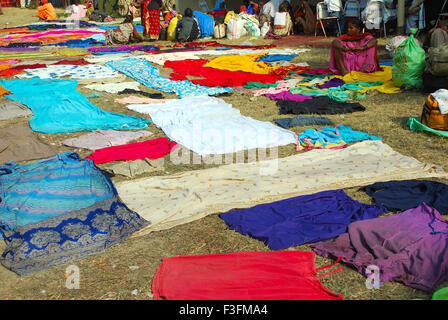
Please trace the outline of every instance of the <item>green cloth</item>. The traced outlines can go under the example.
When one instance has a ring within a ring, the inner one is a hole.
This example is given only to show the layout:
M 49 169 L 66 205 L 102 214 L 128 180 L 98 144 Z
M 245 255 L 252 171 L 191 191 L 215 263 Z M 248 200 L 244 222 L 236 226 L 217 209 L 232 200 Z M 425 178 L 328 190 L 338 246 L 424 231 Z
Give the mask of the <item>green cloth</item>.
M 440 289 L 435 292 L 434 293 L 431 299 L 432 300 L 448 300 L 448 287 L 447 287 Z M 417 298 L 415 299 L 411 299 L 414 300 L 423 300 L 425 299 Z
M 277 87 L 278 85 L 278 83 L 269 83 L 265 84 L 258 82 L 249 82 L 243 87 L 248 89 L 259 88 L 268 88 Z
M 436 130 L 426 126 L 420 122 L 417 118 L 410 117 L 407 123 L 407 124 L 411 130 L 416 131 L 427 131 L 432 133 L 438 135 L 448 138 L 448 131 L 440 130 Z

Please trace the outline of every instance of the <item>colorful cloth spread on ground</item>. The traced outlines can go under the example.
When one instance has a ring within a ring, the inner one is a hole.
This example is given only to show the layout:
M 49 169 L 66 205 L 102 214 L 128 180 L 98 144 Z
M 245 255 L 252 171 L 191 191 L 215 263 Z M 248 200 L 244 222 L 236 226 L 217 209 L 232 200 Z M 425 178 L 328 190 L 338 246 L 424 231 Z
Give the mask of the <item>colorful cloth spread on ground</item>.
M 260 57 L 256 62 L 262 61 L 263 62 L 268 63 L 266 62 L 285 61 L 289 61 L 298 56 L 298 54 L 285 55 L 283 54 L 275 54 L 271 55 L 268 55 Z
M 0 81 L 0 84 L 14 93 L 7 96 L 7 100 L 17 101 L 25 105 L 30 108 L 34 115 L 29 121 L 32 130 L 44 133 L 51 133 L 85 131 L 93 131 L 99 129 L 106 130 L 110 129 L 117 130 L 124 130 L 145 129 L 150 121 L 137 117 L 104 111 L 93 104 L 84 96 L 80 92 L 76 91 L 77 81 L 69 80 L 30 79 L 24 80 Z
M 135 81 L 130 81 L 128 82 L 111 83 L 101 84 L 94 84 L 85 86 L 85 88 L 87 88 L 93 90 L 103 91 L 111 93 L 117 93 L 124 90 L 124 89 L 128 89 L 139 90 L 139 85 L 141 84 Z
M 116 98 L 114 101 L 121 104 L 158 104 L 162 103 L 171 102 L 174 100 L 178 100 L 176 99 L 158 99 L 146 98 L 135 96 L 127 96 L 129 97 L 121 98 Z
M 162 66 L 164 65 L 166 61 L 172 61 L 187 60 L 200 59 L 192 52 L 176 52 L 172 53 L 166 53 L 154 55 L 145 55 L 142 57 L 152 63 L 158 64 Z
M 93 54 L 105 54 L 118 52 L 123 53 L 138 51 L 150 52 L 153 51 L 159 51 L 161 50 L 157 47 L 152 45 L 124 45 L 126 46 L 104 47 L 96 47 L 90 48 L 87 50 Z
M 218 215 L 225 221 L 229 228 L 262 241 L 270 248 L 274 250 L 279 250 L 308 243 L 328 240 L 346 232 L 348 225 L 355 221 L 376 218 L 382 213 L 387 212 L 386 208 L 376 205 L 371 205 L 360 203 L 348 197 L 343 190 L 326 191 L 310 195 L 296 197 L 267 204 L 260 205 L 246 209 L 239 209 Z
M 96 202 L 108 199 L 116 195 L 115 187 L 100 169 L 96 168 L 92 161 L 87 159 L 80 159 L 76 153 L 62 153 L 50 158 L 25 165 L 21 165 L 14 162 L 7 162 L 0 166 L 0 184 L 2 199 L 0 206 L 0 219 L 1 227 L 9 230 L 15 227 L 37 222 L 50 217 L 55 217 L 68 212 L 89 207 Z
M 117 195 L 108 199 L 94 204 L 87 208 L 70 212 L 42 221 L 17 228 L 13 231 L 3 231 L 7 246 L 1 257 L 2 264 L 9 269 L 21 275 L 80 260 L 88 256 L 100 253 L 113 246 L 118 245 L 124 241 L 134 233 L 149 224 L 136 213 L 128 209 L 120 200 Z
M 310 100 L 301 101 L 301 102 L 285 100 L 277 100 L 276 104 L 280 107 L 280 114 L 337 114 L 350 113 L 360 111 L 365 111 L 365 107 L 358 103 L 341 102 L 331 99 L 327 96 L 320 96 L 322 97 L 317 97 Z
M 108 147 L 122 145 L 129 142 L 129 141 L 152 135 L 152 132 L 148 131 L 127 131 L 103 130 L 97 130 L 93 132 L 76 138 L 67 139 L 61 142 L 64 145 L 76 148 L 80 148 L 94 150 L 100 149 Z
M 181 98 L 190 96 L 207 95 L 215 95 L 234 91 L 232 88 L 205 87 L 200 85 L 197 85 L 189 81 L 173 81 L 166 77 L 161 76 L 158 68 L 151 66 L 147 60 L 134 58 L 106 62 L 106 65 L 136 80 L 149 87 L 166 92 L 174 92 Z
M 408 120 L 407 125 L 411 130 L 416 131 L 426 131 L 431 133 L 434 134 L 448 138 L 448 131 L 444 130 L 439 130 L 433 129 L 421 123 L 419 119 L 418 118 L 410 117 Z
M 358 83 L 349 83 L 336 86 L 331 86 L 327 88 L 319 88 L 316 86 L 309 87 L 303 86 L 299 86 L 290 90 L 291 93 L 296 94 L 305 95 L 314 97 L 327 95 L 329 97 L 334 100 L 342 102 L 357 100 L 365 96 L 357 91 L 366 91 L 364 87 L 369 87 L 369 89 L 382 85 L 382 82 L 369 83 L 363 82 Z M 327 83 L 331 81 L 327 81 L 323 86 Z
M 302 102 L 306 100 L 310 100 L 314 98 L 310 96 L 307 96 L 298 94 L 294 94 L 289 91 L 284 91 L 274 94 L 266 94 L 264 95 L 272 100 L 284 100 L 291 101 Z
M 12 43 L 25 42 L 40 42 L 44 44 L 52 44 L 56 43 L 65 42 L 69 40 L 73 40 L 84 39 L 91 36 L 97 34 L 101 34 L 105 31 L 94 31 L 75 29 L 61 29 L 59 30 L 55 30 L 40 32 L 19 32 L 8 35 L 0 38 L 0 45 L 7 45 Z
M 423 180 L 406 180 L 402 181 L 395 181 L 379 182 L 362 188 L 366 193 L 374 199 L 376 203 L 380 204 L 392 211 L 403 210 L 414 208 L 424 203 L 437 210 L 442 214 L 448 214 L 448 185 L 440 182 Z
M 131 161 L 119 161 L 121 162 L 105 165 L 101 165 L 101 169 L 107 172 L 109 172 L 115 175 L 122 175 L 131 178 L 144 173 L 163 172 L 164 170 L 164 158 L 154 159 L 148 159 L 146 158 L 142 160 L 138 159 Z
M 164 68 L 172 68 L 174 72 L 171 74 L 171 78 L 174 78 L 182 80 L 186 80 L 188 75 L 198 77 L 203 77 L 206 79 L 195 79 L 190 81 L 196 84 L 211 87 L 215 86 L 224 87 L 237 87 L 246 85 L 249 82 L 274 83 L 284 78 L 278 76 L 274 76 L 267 74 L 254 74 L 246 72 L 232 71 L 213 69 L 215 68 L 203 67 L 209 60 L 202 59 L 190 60 L 168 61 L 164 64 Z
M 241 49 L 219 50 L 201 50 L 194 53 L 197 55 L 235 55 L 256 54 L 267 54 L 271 55 L 278 54 L 297 54 L 310 51 L 312 50 L 308 49 L 297 49 L 286 48 L 282 49 Z
M 117 190 L 125 203 L 147 220 L 151 221 L 152 225 L 138 234 L 167 229 L 196 220 L 211 214 L 226 212 L 233 209 L 252 207 L 256 205 L 285 199 L 296 196 L 324 191 L 365 185 L 388 179 L 400 180 L 433 177 L 448 177 L 444 171 L 393 151 L 390 147 L 379 141 L 364 141 L 339 150 L 331 150 L 319 149 L 279 159 L 274 156 L 265 158 L 270 160 L 247 163 L 235 163 L 214 168 L 187 172 L 169 176 L 150 177 L 116 183 Z M 170 161 L 180 163 L 191 163 L 191 154 L 184 160 L 178 152 L 179 148 L 170 154 Z
M 322 256 L 335 258 L 343 256 L 342 261 L 354 266 L 364 276 L 366 268 L 370 265 L 378 266 L 380 272 L 380 282 L 398 281 L 417 289 L 427 291 L 432 291 L 442 282 L 448 278 L 448 222 L 435 209 L 423 204 L 418 207 L 395 215 L 374 219 L 354 222 L 348 228 L 348 233 L 343 234 L 334 240 L 312 245 L 313 251 Z
M 289 128 L 299 126 L 321 125 L 333 125 L 333 123 L 329 118 L 325 117 L 311 117 L 298 116 L 291 118 L 287 118 L 275 119 L 274 122 L 280 126 L 284 128 Z
M 18 117 L 24 117 L 31 116 L 32 114 L 31 110 L 25 106 L 19 103 L 12 101 L 8 101 L 0 103 L 0 120 L 9 120 Z
M 21 123 L 8 127 L 0 128 L 0 164 L 1 164 L 7 161 L 26 161 L 46 158 L 54 155 L 58 152 L 56 148 L 43 142 L 39 138 L 29 127 L 28 123 Z
M 173 140 L 200 155 L 231 153 L 254 148 L 268 148 L 295 143 L 295 137 L 293 132 L 279 128 L 271 123 L 256 120 L 241 115 L 240 110 L 234 108 L 221 99 L 205 96 L 200 97 L 191 97 L 161 104 L 141 105 L 130 105 L 126 108 L 139 112 L 150 114 L 152 120 L 157 127 L 161 128 L 168 137 Z
M 254 96 L 258 96 L 272 94 L 278 94 L 289 90 L 296 87 L 296 84 L 285 82 L 287 81 L 279 81 L 276 87 L 269 88 L 257 90 L 253 92 Z
M 87 65 L 50 65 L 44 68 L 32 69 L 25 69 L 26 73 L 24 74 L 20 74 L 16 77 L 23 78 L 55 79 L 62 77 L 69 76 L 72 79 L 93 79 L 114 78 L 120 75 L 117 71 L 113 70 L 107 66 L 91 64 Z
M 145 141 L 122 145 L 109 147 L 96 150 L 86 158 L 93 160 L 95 164 L 100 164 L 113 161 L 123 161 L 131 160 L 129 161 L 140 159 L 142 160 L 146 158 L 151 159 L 156 159 L 161 158 L 168 154 L 177 147 L 177 144 L 165 137 L 160 137 L 155 139 Z
M 315 256 L 313 252 L 293 251 L 286 251 L 282 252 L 244 252 L 163 258 L 161 264 L 157 270 L 153 279 L 152 290 L 155 300 L 293 300 L 342 300 L 343 296 L 330 291 L 320 281 L 316 273 L 325 267 L 316 269 L 314 265 Z

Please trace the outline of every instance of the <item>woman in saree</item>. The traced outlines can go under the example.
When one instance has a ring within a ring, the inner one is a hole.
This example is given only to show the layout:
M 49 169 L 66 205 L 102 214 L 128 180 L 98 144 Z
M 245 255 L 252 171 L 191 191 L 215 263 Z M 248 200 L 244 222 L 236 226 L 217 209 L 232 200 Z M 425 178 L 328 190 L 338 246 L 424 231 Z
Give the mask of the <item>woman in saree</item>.
M 146 0 L 143 7 L 143 19 L 142 21 L 144 29 L 144 36 L 149 38 L 153 41 L 158 40 L 160 32 L 161 26 L 160 15 L 160 11 L 162 7 L 162 0 Z
M 380 70 L 377 54 L 377 47 L 376 49 L 377 40 L 369 33 L 360 33 L 362 29 L 362 23 L 359 19 L 355 19 L 348 22 L 347 29 L 347 33 L 333 40 L 331 48 L 330 66 L 329 67 L 331 71 L 339 74 L 344 75 L 352 71 L 368 72 L 372 72 Z
M 127 15 L 122 23 L 115 29 L 107 29 L 105 35 L 105 40 L 106 38 L 105 45 L 125 44 L 129 44 L 134 38 L 140 40 L 138 41 L 143 41 L 143 39 L 138 33 L 133 23 L 133 15 Z
M 37 16 L 43 20 L 56 20 L 56 12 L 52 4 L 50 3 L 46 0 L 41 0 L 41 6 L 38 6 L 37 11 L 38 9 Z

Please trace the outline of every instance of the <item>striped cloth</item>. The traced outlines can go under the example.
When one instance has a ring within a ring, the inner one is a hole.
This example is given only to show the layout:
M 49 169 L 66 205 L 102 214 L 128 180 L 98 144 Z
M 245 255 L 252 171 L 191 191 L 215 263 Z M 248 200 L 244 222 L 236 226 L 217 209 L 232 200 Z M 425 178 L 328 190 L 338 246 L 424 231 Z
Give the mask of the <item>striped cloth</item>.
M 13 162 L 6 162 L 0 166 L 0 229 L 10 230 L 18 226 L 22 226 L 66 213 L 75 210 L 84 209 L 98 202 L 111 198 L 117 194 L 114 186 L 108 177 L 88 159 L 82 159 L 75 153 L 63 153 L 46 159 L 29 164 L 23 165 Z
M 0 3 L 1 7 L 16 7 L 17 0 L 0 0 Z

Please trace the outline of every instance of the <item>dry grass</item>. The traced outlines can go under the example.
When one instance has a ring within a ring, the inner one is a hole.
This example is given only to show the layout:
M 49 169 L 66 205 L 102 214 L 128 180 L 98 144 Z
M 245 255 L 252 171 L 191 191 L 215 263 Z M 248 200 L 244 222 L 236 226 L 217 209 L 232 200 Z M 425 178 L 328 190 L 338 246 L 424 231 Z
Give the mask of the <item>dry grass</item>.
M 66 290 L 64 273 L 66 266 L 56 267 L 29 275 L 20 277 L 4 268 L 0 267 L 0 278 L 2 282 L 0 289 L 0 299 L 151 299 L 151 280 L 163 257 L 171 256 L 270 250 L 262 242 L 228 229 L 223 221 L 215 214 L 194 222 L 163 231 L 151 233 L 141 237 L 130 239 L 120 246 L 109 249 L 105 253 L 96 255 L 75 263 L 81 270 L 81 290 Z M 419 116 L 426 96 L 419 93 L 404 93 L 392 95 L 370 93 L 367 98 L 361 101 L 367 110 L 352 114 L 328 116 L 334 122 L 349 125 L 354 129 L 383 137 L 383 141 L 399 152 L 414 157 L 423 162 L 436 164 L 448 170 L 447 154 L 448 148 L 448 140 L 437 136 L 410 131 L 406 126 L 406 121 L 409 116 Z M 341 272 L 322 279 L 325 286 L 334 291 L 344 295 L 346 299 L 397 299 L 430 298 L 429 294 L 405 286 L 399 283 L 385 283 L 383 287 L 377 290 L 368 290 L 365 286 L 365 277 L 346 265 Z M 242 114 L 259 120 L 270 121 L 283 116 L 278 115 L 278 108 L 273 101 L 265 97 L 253 97 L 240 94 L 235 94 L 222 98 L 240 110 Z M 303 53 L 292 62 L 308 62 L 314 67 L 327 67 L 330 52 L 326 49 L 313 49 L 308 53 Z M 118 95 L 103 93 L 102 97 L 89 99 L 104 110 L 142 116 L 113 101 Z M 67 138 L 81 135 L 86 132 L 78 132 L 69 134 L 38 134 L 43 139 L 57 146 L 60 152 L 73 151 L 77 152 L 83 157 L 90 153 L 61 146 L 60 142 Z M 202 169 L 213 165 L 182 165 L 176 166 L 166 160 L 166 175 L 181 171 Z M 367 203 L 372 203 L 372 199 L 355 188 L 344 190 L 356 200 Z M 284 157 L 296 153 L 294 145 L 279 148 L 279 156 Z M 250 41 L 255 44 L 271 43 L 265 40 L 242 39 L 238 41 L 221 41 L 225 43 L 239 43 Z M 0 127 L 8 126 L 28 120 L 23 118 L 12 121 L 0 121 Z M 316 261 L 317 266 L 328 264 L 333 261 L 317 256 Z M 153 138 L 165 135 L 151 123 L 150 130 L 154 133 Z M 27 13 L 32 11 L 5 8 L 6 15 L 12 12 Z M 92 92 L 79 84 L 78 90 L 86 95 Z M 309 244 L 290 249 L 310 251 Z M 152 89 L 141 86 L 142 90 L 149 92 L 159 92 Z M 307 128 L 299 127 L 290 129 L 299 132 Z M 113 177 L 115 182 L 127 179 L 122 177 Z M 5 22 L 5 17 L 0 17 L 0 28 Z M 29 23 L 30 20 L 23 21 L 15 19 L 15 23 Z M 387 59 L 387 54 L 380 52 L 380 58 Z M 168 98 L 174 98 L 174 94 L 164 94 Z M 137 295 L 130 294 L 135 289 L 139 290 Z M 137 270 L 131 270 L 129 266 L 138 266 Z M 384 44 L 386 40 L 380 38 L 380 44 Z M 170 70 L 162 70 L 165 75 Z

